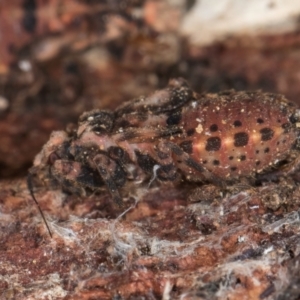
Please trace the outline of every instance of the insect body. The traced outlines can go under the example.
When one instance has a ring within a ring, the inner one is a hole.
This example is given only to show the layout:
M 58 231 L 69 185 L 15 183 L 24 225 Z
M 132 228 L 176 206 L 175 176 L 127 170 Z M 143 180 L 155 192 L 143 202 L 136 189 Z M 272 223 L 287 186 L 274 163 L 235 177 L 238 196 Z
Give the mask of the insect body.
M 235 180 L 241 177 L 253 177 L 258 173 L 267 173 L 273 168 L 282 168 L 295 159 L 294 155 L 297 151 L 297 141 L 299 133 L 299 111 L 294 104 L 286 100 L 284 96 L 259 92 L 238 92 L 232 91 L 216 94 L 195 94 L 182 79 L 170 80 L 169 86 L 146 97 L 142 97 L 124 104 L 115 111 L 95 110 L 85 113 L 79 118 L 78 127 L 74 132 L 68 133 L 63 131 L 53 132 L 50 139 L 35 159 L 31 174 L 37 174 L 41 177 L 54 179 L 66 188 L 95 190 L 105 185 L 117 203 L 122 203 L 119 191 L 129 180 L 149 180 L 154 174 L 160 182 L 182 179 L 219 183 Z

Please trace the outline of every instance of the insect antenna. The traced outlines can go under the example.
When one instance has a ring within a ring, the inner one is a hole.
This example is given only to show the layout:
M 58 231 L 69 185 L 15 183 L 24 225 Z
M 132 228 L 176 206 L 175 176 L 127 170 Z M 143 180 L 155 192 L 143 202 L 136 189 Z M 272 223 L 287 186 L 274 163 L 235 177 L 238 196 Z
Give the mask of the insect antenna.
M 33 188 L 32 174 L 30 173 L 28 173 L 27 178 L 27 186 L 30 193 L 32 197 L 32 198 L 37 206 L 38 209 L 46 226 L 46 227 L 51 238 L 52 238 L 52 233 L 44 215 L 40 206 L 34 195 Z

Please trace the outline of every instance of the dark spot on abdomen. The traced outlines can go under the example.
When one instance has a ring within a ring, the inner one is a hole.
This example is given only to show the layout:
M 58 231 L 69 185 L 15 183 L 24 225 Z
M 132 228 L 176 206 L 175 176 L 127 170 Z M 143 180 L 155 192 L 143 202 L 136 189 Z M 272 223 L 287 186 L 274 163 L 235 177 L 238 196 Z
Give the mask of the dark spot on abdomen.
M 264 128 L 260 130 L 261 136 L 261 141 L 267 141 L 273 138 L 274 134 L 274 131 L 270 128 L 266 128 L 268 127 Z
M 234 135 L 234 145 L 235 147 L 239 147 L 246 146 L 248 144 L 249 136 L 246 132 L 239 132 Z
M 219 160 L 213 160 L 213 165 L 217 166 L 221 163 L 220 162 Z
M 183 150 L 185 152 L 189 154 L 191 154 L 193 151 L 193 145 L 192 141 L 185 141 L 181 143 L 180 142 L 180 146 Z
M 218 126 L 216 124 L 212 124 L 210 127 L 210 131 L 212 132 L 216 132 L 218 130 Z
M 235 126 L 233 127 L 238 127 L 242 126 L 242 122 L 238 120 L 235 120 L 233 124 Z
M 207 151 L 218 151 L 221 147 L 221 139 L 218 137 L 211 137 L 207 139 L 207 141 L 205 149 Z
M 187 132 L 186 130 L 187 136 L 191 136 L 195 133 L 195 129 L 194 128 L 190 128 L 192 129 L 188 129 Z

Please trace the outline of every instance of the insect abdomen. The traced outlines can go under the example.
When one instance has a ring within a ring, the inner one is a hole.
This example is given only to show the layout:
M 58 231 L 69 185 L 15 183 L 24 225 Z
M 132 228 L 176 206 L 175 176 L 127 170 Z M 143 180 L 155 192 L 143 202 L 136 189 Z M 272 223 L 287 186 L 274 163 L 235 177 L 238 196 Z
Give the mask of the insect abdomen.
M 257 93 L 233 92 L 227 95 L 214 95 L 203 97 L 193 104 L 185 109 L 182 114 L 182 125 L 186 130 L 188 137 L 192 145 L 191 156 L 216 176 L 229 179 L 241 176 L 251 176 L 252 174 L 262 172 L 286 157 L 291 149 L 297 137 L 298 133 L 297 125 L 293 116 L 297 113 L 294 105 L 281 96 L 269 94 Z

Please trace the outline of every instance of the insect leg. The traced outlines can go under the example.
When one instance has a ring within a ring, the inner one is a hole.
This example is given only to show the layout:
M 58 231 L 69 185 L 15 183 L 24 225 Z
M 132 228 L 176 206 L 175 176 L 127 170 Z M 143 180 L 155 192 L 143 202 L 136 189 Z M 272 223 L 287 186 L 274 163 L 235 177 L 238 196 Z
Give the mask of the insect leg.
M 154 147 L 155 155 L 155 159 L 158 163 L 159 164 L 159 168 L 157 170 L 157 178 L 163 181 L 174 181 L 177 177 L 177 168 L 175 164 L 172 156 L 172 152 L 170 148 L 165 142 L 161 141 Z
M 94 165 L 102 179 L 105 183 L 114 200 L 119 206 L 123 205 L 122 199 L 119 193 L 118 189 L 124 185 L 126 180 L 126 173 L 116 161 L 104 154 L 100 153 L 95 156 L 92 161 L 92 165 Z
M 52 233 L 48 224 L 41 208 L 36 198 L 35 197 L 33 189 L 32 178 L 32 174 L 29 172 L 27 176 L 27 186 L 31 196 L 37 206 L 38 209 L 46 226 L 46 227 L 51 238 L 52 238 Z
M 175 158 L 177 163 L 177 167 L 183 171 L 187 175 L 191 173 L 192 174 L 199 175 L 199 177 L 220 186 L 223 186 L 223 182 L 217 177 L 215 176 L 204 167 L 200 164 L 187 153 L 180 147 L 176 144 L 168 141 L 165 142 L 165 147 L 169 148 Z M 195 173 L 196 170 L 196 174 Z
M 298 171 L 300 167 L 300 156 L 298 155 L 296 159 L 283 167 L 277 170 L 262 174 L 258 174 L 257 177 L 257 179 L 262 180 L 276 180 L 280 177 L 282 177 L 296 173 L 297 169 Z

